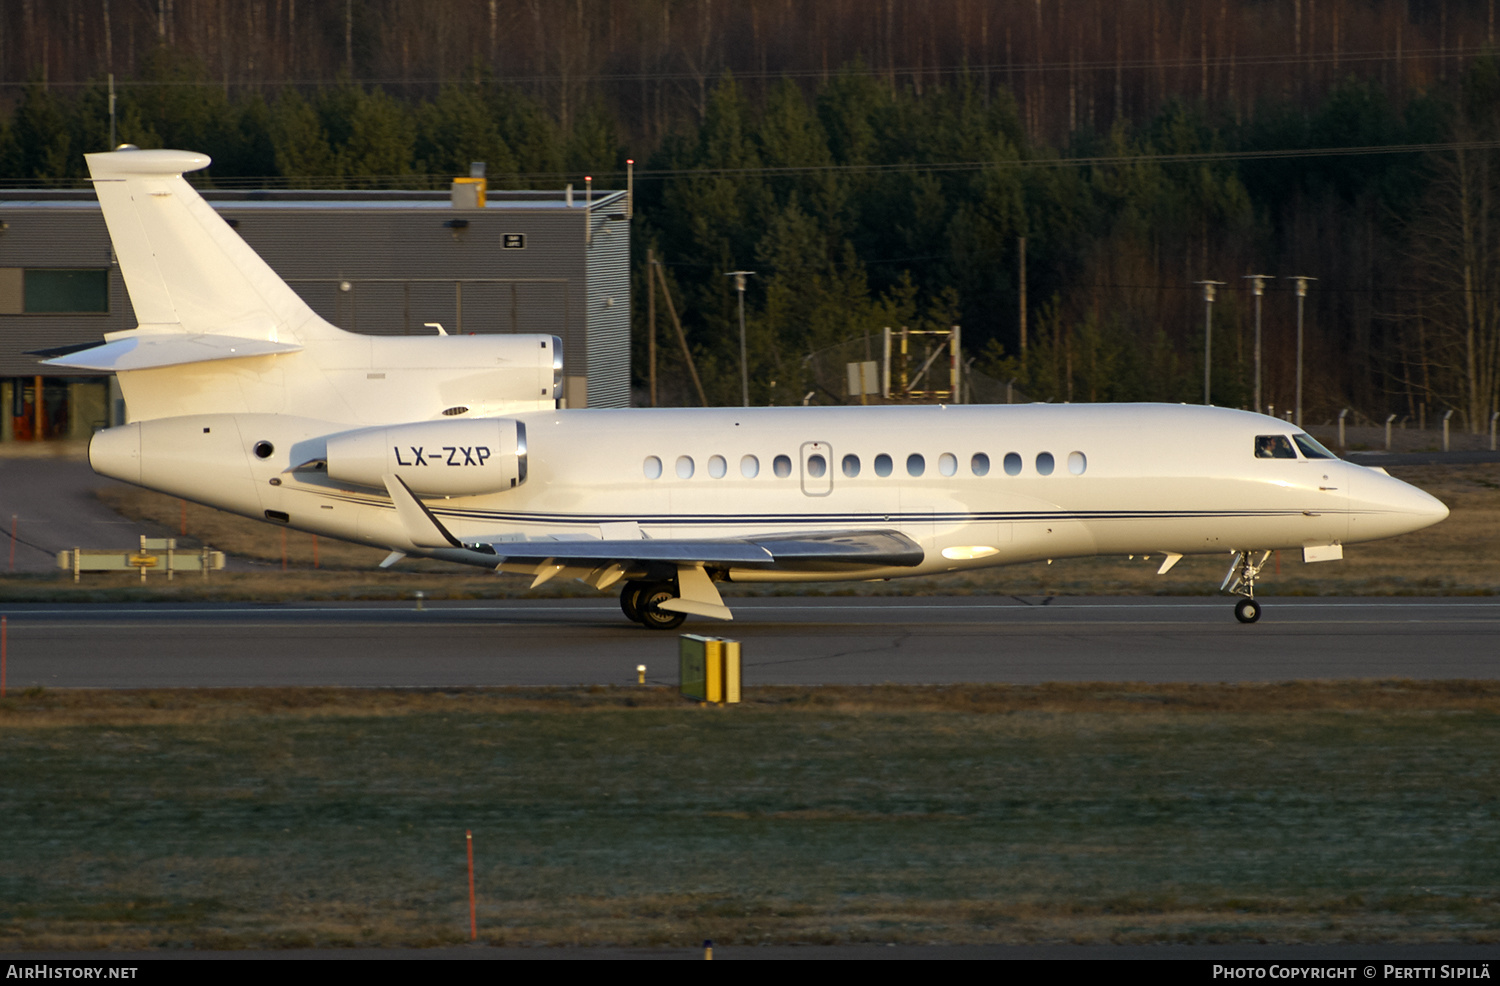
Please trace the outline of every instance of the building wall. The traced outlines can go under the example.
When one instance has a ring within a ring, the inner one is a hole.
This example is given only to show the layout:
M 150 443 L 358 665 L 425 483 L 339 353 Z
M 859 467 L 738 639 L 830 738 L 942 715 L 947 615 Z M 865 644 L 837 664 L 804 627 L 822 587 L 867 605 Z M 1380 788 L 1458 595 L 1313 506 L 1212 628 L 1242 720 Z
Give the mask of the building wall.
M 209 193 L 209 200 L 247 242 L 324 318 L 349 331 L 367 334 L 432 333 L 423 323 L 439 322 L 451 333 L 546 333 L 562 337 L 572 407 L 586 390 L 588 406 L 626 406 L 629 401 L 629 230 L 623 193 L 596 193 L 593 209 L 584 209 L 581 196 L 568 208 L 560 193 L 520 193 L 515 201 L 494 197 L 486 209 L 455 209 L 445 199 L 408 192 L 318 202 L 308 193 Z M 107 332 L 134 328 L 135 321 L 98 206 L 89 192 L 62 201 L 25 201 L 18 192 L 0 197 L 0 268 L 108 268 L 108 313 L 78 315 L 6 314 L 0 298 L 0 378 L 31 378 L 43 367 L 25 351 L 94 342 Z M 68 413 L 71 421 L 98 414 L 89 391 L 90 408 Z M 522 236 L 524 248 L 505 247 Z

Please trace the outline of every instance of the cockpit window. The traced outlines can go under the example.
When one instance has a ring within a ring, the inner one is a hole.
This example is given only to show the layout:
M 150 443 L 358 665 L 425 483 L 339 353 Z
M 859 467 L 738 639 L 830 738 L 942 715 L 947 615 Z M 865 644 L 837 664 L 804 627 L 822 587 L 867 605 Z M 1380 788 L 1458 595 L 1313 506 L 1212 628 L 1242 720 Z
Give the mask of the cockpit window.
M 1260 435 L 1255 439 L 1255 453 L 1257 458 L 1296 459 L 1297 455 L 1289 439 L 1284 435 Z
M 1306 458 L 1311 459 L 1336 459 L 1336 456 L 1309 435 L 1304 433 L 1297 433 L 1292 436 L 1296 444 Z

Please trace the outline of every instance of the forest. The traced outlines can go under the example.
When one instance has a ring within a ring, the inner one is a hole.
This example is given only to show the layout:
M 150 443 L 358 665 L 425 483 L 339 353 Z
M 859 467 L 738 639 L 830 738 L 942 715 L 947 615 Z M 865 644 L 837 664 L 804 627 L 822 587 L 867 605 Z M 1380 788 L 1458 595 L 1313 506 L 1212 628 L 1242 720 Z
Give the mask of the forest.
M 753 270 L 746 295 L 752 402 L 843 401 L 821 364 L 865 357 L 883 327 L 961 327 L 975 380 L 1008 381 L 1031 401 L 1203 400 L 1206 280 L 1221 282 L 1211 309 L 1213 403 L 1253 407 L 1255 301 L 1246 275 L 1270 275 L 1262 301 L 1263 403 L 1284 411 L 1293 401 L 1297 307 L 1292 276 L 1311 277 L 1305 301 L 1308 424 L 1347 408 L 1366 421 L 1455 411 L 1455 423 L 1482 432 L 1500 405 L 1500 83 L 1493 0 L 831 0 L 369 0 L 21 0 L 0 6 L 0 182 L 11 187 L 82 184 L 83 153 L 121 142 L 207 151 L 215 164 L 195 180 L 218 186 L 438 188 L 482 159 L 493 187 L 623 186 L 626 159 L 634 159 L 635 375 L 645 386 L 647 253 L 660 260 L 711 403 L 740 401 L 737 294 L 729 270 Z M 659 331 L 662 404 L 697 402 L 664 320 Z

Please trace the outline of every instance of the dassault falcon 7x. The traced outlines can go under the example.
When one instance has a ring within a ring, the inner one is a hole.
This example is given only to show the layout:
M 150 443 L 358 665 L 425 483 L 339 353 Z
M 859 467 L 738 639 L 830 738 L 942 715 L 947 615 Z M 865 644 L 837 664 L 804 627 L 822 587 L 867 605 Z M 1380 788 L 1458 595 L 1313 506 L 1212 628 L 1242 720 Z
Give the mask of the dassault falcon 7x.
M 1272 549 L 1299 549 L 1307 563 L 1341 558 L 1344 545 L 1417 531 L 1448 515 L 1440 501 L 1382 472 L 1338 459 L 1306 434 L 1275 418 L 1217 407 L 1143 404 L 687 409 L 558 409 L 561 343 L 552 336 L 375 337 L 344 332 L 317 316 L 181 177 L 210 159 L 188 151 L 126 149 L 86 156 L 139 326 L 47 362 L 118 373 L 130 423 L 97 433 L 89 451 L 96 472 L 242 515 L 389 550 L 386 565 L 412 554 L 533 577 L 577 579 L 600 590 L 622 583 L 621 609 L 645 627 L 672 629 L 689 614 L 730 620 L 718 584 L 885 579 L 1104 553 L 1161 556 L 1163 573 L 1186 554 L 1223 554 L 1232 562 L 1221 589 L 1241 596 L 1234 612 L 1246 624 L 1259 619 L 1255 582 Z

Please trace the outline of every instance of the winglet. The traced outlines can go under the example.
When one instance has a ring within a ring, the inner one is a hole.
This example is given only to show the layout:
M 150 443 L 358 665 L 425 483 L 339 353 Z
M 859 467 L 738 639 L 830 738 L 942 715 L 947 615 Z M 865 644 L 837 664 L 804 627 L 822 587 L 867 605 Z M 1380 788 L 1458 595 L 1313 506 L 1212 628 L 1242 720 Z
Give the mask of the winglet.
M 419 501 L 402 479 L 394 474 L 385 474 L 383 479 L 405 533 L 413 545 L 420 548 L 462 548 L 463 544 L 454 537 L 425 505 Z

